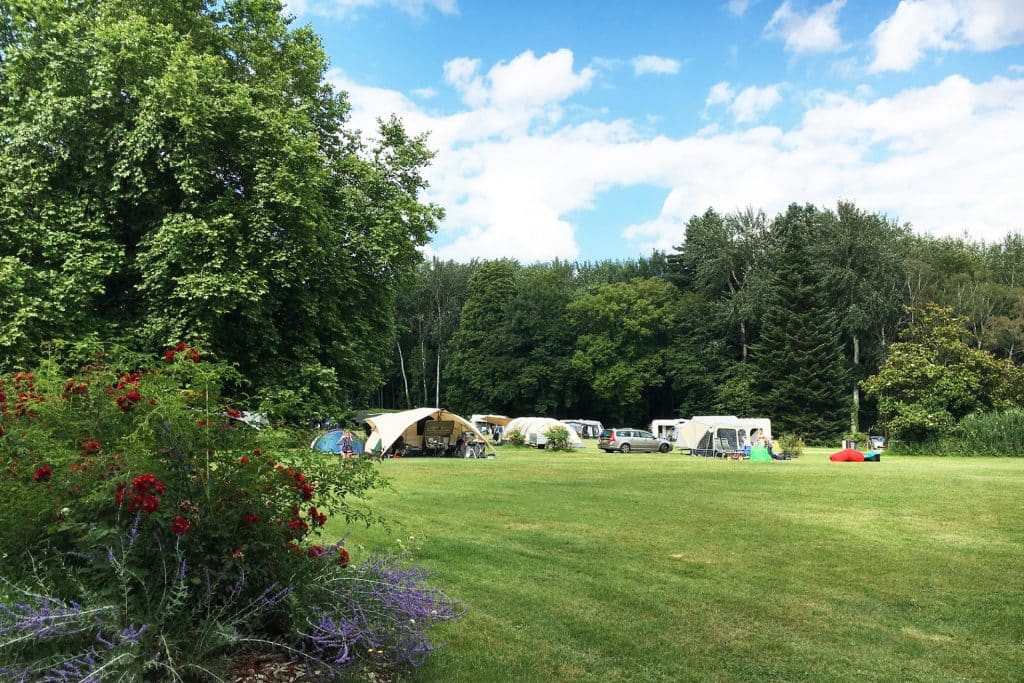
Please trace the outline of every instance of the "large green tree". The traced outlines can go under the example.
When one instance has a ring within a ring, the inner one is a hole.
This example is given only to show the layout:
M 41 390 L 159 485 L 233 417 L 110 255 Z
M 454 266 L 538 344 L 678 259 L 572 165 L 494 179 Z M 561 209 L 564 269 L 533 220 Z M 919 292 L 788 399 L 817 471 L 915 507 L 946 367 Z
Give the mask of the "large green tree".
M 812 439 L 825 439 L 843 432 L 849 414 L 846 393 L 848 374 L 844 361 L 839 317 L 829 299 L 825 274 L 822 264 L 813 257 L 812 246 L 831 232 L 829 224 L 835 217 L 810 205 L 794 205 L 774 220 L 772 229 L 776 243 L 773 268 L 768 283 L 768 293 L 759 342 L 753 347 L 751 357 L 756 372 L 752 383 L 764 411 L 773 419 L 779 432 L 792 431 Z
M 851 409 L 849 428 L 851 432 L 859 432 L 861 407 L 860 382 L 875 370 L 880 359 L 879 339 L 881 330 L 888 321 L 899 315 L 903 301 L 908 230 L 876 213 L 863 211 L 851 203 L 840 201 L 833 219 L 820 221 L 826 233 L 809 245 L 826 278 L 827 291 L 838 314 L 849 360 Z
M 421 138 L 409 137 L 396 120 L 386 121 L 368 142 L 346 125 L 349 104 L 323 81 L 327 62 L 318 37 L 308 28 L 291 26 L 278 0 L 155 0 L 143 3 L 126 0 L 31 0 L 3 5 L 0 76 L 0 365 L 30 362 L 44 340 L 95 335 L 150 349 L 186 338 L 235 363 L 256 387 L 275 386 L 281 399 L 331 401 L 375 388 L 392 345 L 393 305 L 397 285 L 419 260 L 417 246 L 425 243 L 441 214 L 438 208 L 417 201 L 430 155 Z
M 523 361 L 514 351 L 519 345 L 520 336 L 506 312 L 518 296 L 517 279 L 521 266 L 510 260 L 484 262 L 471 276 L 458 330 L 451 340 L 449 360 L 447 364 L 447 395 L 449 405 L 456 410 L 469 413 L 492 411 L 497 412 L 508 411 L 517 392 L 518 377 Z
M 675 406 L 673 401 L 658 401 L 659 396 L 671 389 L 669 351 L 672 339 L 677 333 L 681 310 L 679 293 L 672 284 L 657 278 L 642 278 L 605 285 L 576 298 L 569 306 L 570 319 L 578 334 L 572 365 L 579 378 L 589 384 L 600 401 L 601 415 L 623 421 L 644 420 L 654 413 L 666 414 Z
M 1019 407 L 1024 399 L 1024 377 L 1020 368 L 1007 360 L 999 360 L 984 350 L 972 348 L 964 340 L 968 333 L 963 319 L 956 316 L 951 309 L 931 303 L 907 310 L 912 320 L 901 335 L 900 341 L 892 345 L 888 356 L 878 373 L 863 382 L 866 391 L 877 398 L 881 416 L 893 437 L 918 442 L 938 436 L 952 427 L 963 417 L 974 412 Z

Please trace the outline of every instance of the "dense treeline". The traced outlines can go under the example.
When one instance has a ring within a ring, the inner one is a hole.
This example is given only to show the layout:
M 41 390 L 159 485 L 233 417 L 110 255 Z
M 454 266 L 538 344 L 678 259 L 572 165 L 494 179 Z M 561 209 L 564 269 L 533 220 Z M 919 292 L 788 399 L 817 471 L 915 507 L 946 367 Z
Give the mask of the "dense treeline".
M 422 263 L 413 284 L 399 301 L 392 373 L 378 396 L 383 407 L 441 403 L 458 411 L 598 418 L 607 422 L 643 424 L 655 417 L 720 413 L 769 415 L 781 431 L 797 431 L 813 439 L 882 427 L 877 396 L 864 397 L 861 384 L 876 373 L 920 307 L 929 302 L 950 309 L 964 346 L 1016 364 L 1024 346 L 1024 238 L 1014 233 L 997 243 L 919 235 L 883 216 L 841 201 L 834 209 L 795 205 L 773 218 L 753 209 L 724 215 L 712 210 L 690 219 L 675 250 L 625 262 L 521 264 L 510 261 L 458 263 L 433 260 Z

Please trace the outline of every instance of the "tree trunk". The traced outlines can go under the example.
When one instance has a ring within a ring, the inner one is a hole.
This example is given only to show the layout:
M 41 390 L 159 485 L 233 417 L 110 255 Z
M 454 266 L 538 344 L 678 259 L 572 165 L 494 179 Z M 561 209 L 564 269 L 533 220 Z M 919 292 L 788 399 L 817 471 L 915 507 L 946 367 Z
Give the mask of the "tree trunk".
M 440 408 L 440 385 L 442 345 L 442 312 L 440 298 L 440 292 L 438 292 L 438 297 L 436 301 L 437 305 L 437 318 L 436 323 L 437 327 L 436 372 L 435 397 L 435 408 Z
M 739 324 L 741 347 L 741 362 L 746 363 L 748 356 L 748 344 L 747 331 L 745 322 L 741 320 Z M 738 280 L 734 272 L 730 272 L 730 277 L 727 283 L 730 295 L 734 298 L 738 289 Z
M 411 404 L 409 390 L 409 385 L 404 363 L 404 357 L 399 340 L 396 336 L 396 347 L 397 345 L 400 361 L 400 367 L 404 385 L 406 405 L 406 408 L 411 408 Z
M 853 402 L 851 414 L 851 432 L 856 434 L 859 430 L 859 406 L 860 402 L 859 385 L 859 338 L 854 334 L 853 339 L 853 381 L 852 396 Z
M 423 405 L 427 405 L 429 396 L 426 375 L 426 350 L 425 343 L 421 337 L 421 361 L 423 385 Z

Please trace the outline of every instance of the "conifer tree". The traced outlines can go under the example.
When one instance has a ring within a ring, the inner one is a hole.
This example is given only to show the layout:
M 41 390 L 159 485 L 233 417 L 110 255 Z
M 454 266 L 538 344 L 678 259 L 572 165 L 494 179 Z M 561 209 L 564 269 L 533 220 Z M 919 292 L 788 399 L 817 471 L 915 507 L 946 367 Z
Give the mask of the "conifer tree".
M 776 219 L 773 229 L 776 250 L 770 277 L 760 340 L 752 349 L 752 359 L 756 372 L 754 384 L 762 410 L 774 421 L 776 433 L 796 432 L 812 440 L 834 437 L 842 432 L 849 410 L 845 390 L 848 374 L 844 358 L 838 314 L 830 307 L 819 263 L 812 258 L 810 246 L 824 234 L 827 222 L 835 218 L 809 205 L 802 207 L 794 204 Z
M 471 276 L 469 283 L 469 294 L 463 307 L 459 327 L 451 341 L 446 380 L 446 394 L 450 407 L 459 412 L 502 412 L 507 410 L 515 393 L 521 360 L 513 356 L 519 338 L 506 313 L 507 309 L 517 296 L 517 275 L 520 265 L 508 260 L 486 262 Z

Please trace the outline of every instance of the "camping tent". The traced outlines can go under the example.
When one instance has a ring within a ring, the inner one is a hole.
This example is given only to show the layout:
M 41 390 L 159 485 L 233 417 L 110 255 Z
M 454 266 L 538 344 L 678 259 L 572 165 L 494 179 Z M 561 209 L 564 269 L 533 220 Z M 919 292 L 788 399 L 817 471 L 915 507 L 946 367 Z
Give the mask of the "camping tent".
M 738 418 L 734 416 L 697 416 L 688 421 L 682 421 L 676 430 L 675 446 L 682 450 L 701 455 L 713 455 L 709 452 L 696 452 L 713 450 L 715 456 L 734 451 L 742 451 L 756 444 L 756 438 L 763 436 L 770 440 L 771 436 L 771 424 L 768 418 Z M 702 440 L 706 441 L 702 446 Z
M 498 426 L 505 426 L 510 422 L 510 418 L 502 415 L 484 414 L 475 414 L 471 416 L 470 421 L 473 425 L 479 429 L 485 425 Z
M 767 448 L 762 445 L 752 446 L 750 451 L 749 458 L 750 461 L 761 462 L 771 462 L 772 458 Z
M 701 419 L 696 417 L 677 427 L 675 445 L 679 449 L 693 453 L 699 448 L 708 449 L 708 444 L 701 445 L 702 440 L 706 440 L 705 436 L 711 434 L 712 444 L 718 441 L 724 444 L 729 444 L 731 448 L 722 450 L 739 450 L 747 433 L 737 418 L 728 416 L 707 416 Z
M 575 429 L 562 422 L 552 418 L 536 417 L 522 417 L 511 420 L 505 429 L 505 436 L 517 429 L 523 434 L 526 444 L 540 448 L 544 448 L 547 442 L 546 431 L 554 426 L 561 426 L 568 431 L 570 445 L 575 448 L 583 448 L 584 444 Z
M 473 442 L 481 444 L 481 449 L 486 449 L 486 442 L 478 430 L 467 420 L 446 410 L 434 408 L 419 408 L 395 413 L 386 413 L 366 418 L 367 424 L 373 429 L 366 441 L 366 451 L 377 454 L 386 452 L 397 444 L 401 438 L 403 444 L 419 450 L 421 454 L 431 454 L 435 455 L 452 454 L 452 448 L 461 436 L 466 443 Z
M 355 454 L 362 454 L 364 449 L 363 443 L 358 437 L 349 430 L 345 429 L 336 429 L 324 433 L 317 437 L 311 444 L 311 449 L 316 451 L 339 454 L 346 452 L 346 446 L 348 446 L 348 452 Z

